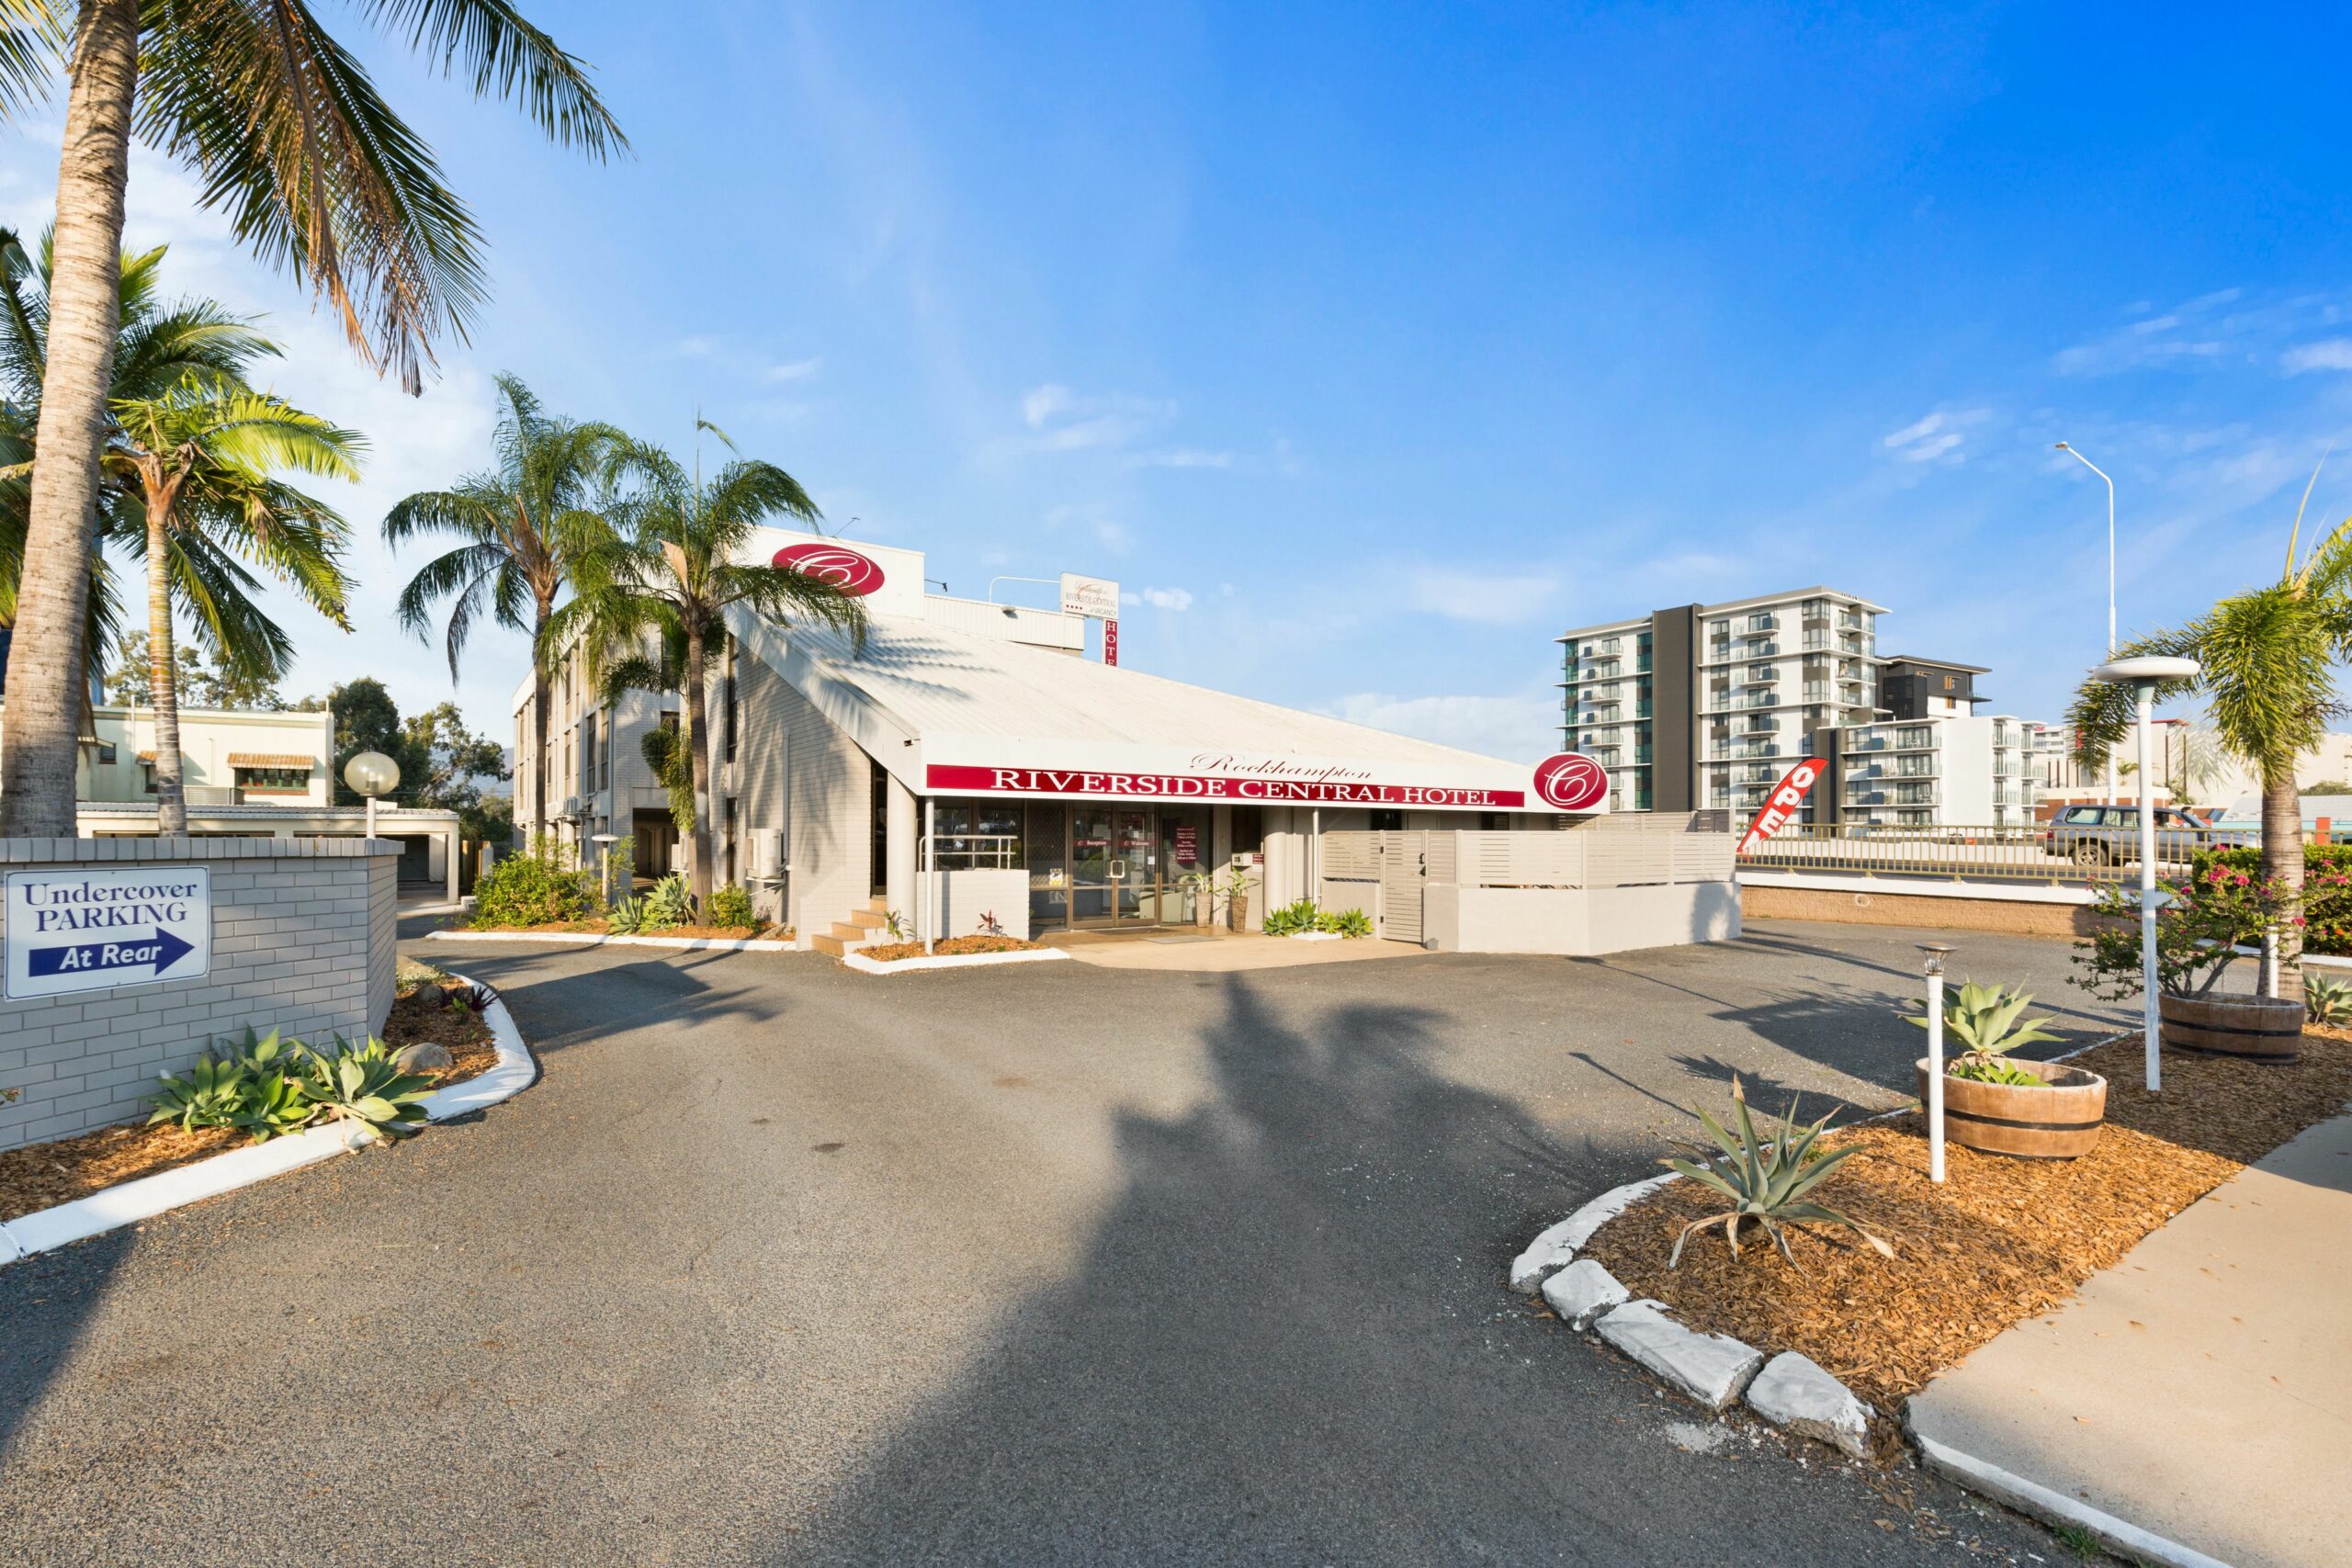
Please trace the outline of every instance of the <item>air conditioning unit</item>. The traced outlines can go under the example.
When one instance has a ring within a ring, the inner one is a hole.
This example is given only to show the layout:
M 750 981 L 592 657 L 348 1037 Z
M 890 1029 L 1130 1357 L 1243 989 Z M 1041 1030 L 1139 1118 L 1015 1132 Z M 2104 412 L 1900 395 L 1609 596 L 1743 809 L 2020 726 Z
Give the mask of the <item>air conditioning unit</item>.
M 788 869 L 788 852 L 784 829 L 762 829 L 749 833 L 749 876 L 751 880 L 770 884 L 781 883 Z

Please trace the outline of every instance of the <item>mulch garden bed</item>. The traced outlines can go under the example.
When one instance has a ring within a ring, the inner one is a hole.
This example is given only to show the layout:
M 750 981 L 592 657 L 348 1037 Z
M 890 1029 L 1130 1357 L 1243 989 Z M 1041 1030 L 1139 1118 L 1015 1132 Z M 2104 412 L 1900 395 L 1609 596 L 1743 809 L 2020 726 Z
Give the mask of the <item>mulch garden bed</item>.
M 861 956 L 884 963 L 912 958 L 1017 952 L 1037 950 L 1043 944 L 1008 937 L 966 936 L 939 941 L 928 952 L 922 942 L 894 943 L 854 949 Z
M 245 1143 L 247 1135 L 233 1128 L 208 1128 L 187 1133 L 174 1123 L 117 1125 L 72 1137 L 0 1152 L 0 1222 L 89 1195 L 120 1182 L 156 1174 Z M 496 1064 L 496 1053 L 491 1032 L 476 1011 L 461 1015 L 447 1006 L 446 998 L 467 987 L 432 970 L 420 973 L 403 962 L 400 989 L 380 1037 L 396 1049 L 430 1040 L 451 1052 L 452 1066 L 426 1074 L 436 1089 L 472 1078 Z
M 1789 1227 L 1800 1267 L 1792 1268 L 1753 1224 L 1743 1231 L 1741 1258 L 1733 1259 L 1719 1229 L 1693 1234 L 1677 1270 L 1666 1267 L 1676 1235 L 1687 1223 L 1724 1207 L 1717 1195 L 1687 1179 L 1664 1187 L 1603 1226 L 1580 1255 L 1597 1259 L 1634 1294 L 1665 1301 L 1690 1327 L 1731 1335 L 1767 1353 L 1800 1350 L 1889 1416 L 1932 1378 L 2013 1325 L 2057 1307 L 2085 1280 L 2246 1165 L 2352 1103 L 2352 1032 L 2315 1029 L 2306 1033 L 2299 1064 L 2278 1067 L 2166 1052 L 2161 1096 L 2142 1088 L 2143 1043 L 2135 1034 L 2071 1059 L 2109 1079 L 2106 1125 L 2093 1152 L 2075 1161 L 2022 1161 L 1948 1145 L 1946 1184 L 1928 1180 L 1924 1119 L 1917 1112 L 1828 1134 L 1823 1145 L 1860 1149 L 1810 1195 L 1887 1241 L 1896 1257 L 1886 1261 L 1845 1232 Z

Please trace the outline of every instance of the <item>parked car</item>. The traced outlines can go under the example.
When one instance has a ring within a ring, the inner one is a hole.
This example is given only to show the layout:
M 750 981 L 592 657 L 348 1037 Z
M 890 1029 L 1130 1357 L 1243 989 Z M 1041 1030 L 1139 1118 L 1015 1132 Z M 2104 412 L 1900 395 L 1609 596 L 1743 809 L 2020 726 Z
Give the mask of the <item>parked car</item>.
M 2137 806 L 2079 805 L 2063 808 L 2041 835 L 2046 852 L 2085 867 L 2136 861 L 2140 852 L 2140 818 Z M 2257 835 L 2242 830 L 2213 829 L 2189 811 L 2168 807 L 2155 807 L 2155 851 L 2158 863 L 2186 863 L 2197 849 L 2256 843 Z

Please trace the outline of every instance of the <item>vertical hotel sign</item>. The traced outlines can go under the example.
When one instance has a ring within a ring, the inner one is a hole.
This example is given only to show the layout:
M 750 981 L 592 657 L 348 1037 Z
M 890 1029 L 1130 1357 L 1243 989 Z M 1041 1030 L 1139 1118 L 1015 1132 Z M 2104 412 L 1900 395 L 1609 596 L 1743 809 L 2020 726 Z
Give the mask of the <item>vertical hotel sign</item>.
M 1118 621 L 1120 603 L 1119 586 L 1117 581 L 1065 572 L 1060 577 L 1062 614 L 1102 620 L 1104 624 L 1104 663 L 1114 666 L 1118 663 Z

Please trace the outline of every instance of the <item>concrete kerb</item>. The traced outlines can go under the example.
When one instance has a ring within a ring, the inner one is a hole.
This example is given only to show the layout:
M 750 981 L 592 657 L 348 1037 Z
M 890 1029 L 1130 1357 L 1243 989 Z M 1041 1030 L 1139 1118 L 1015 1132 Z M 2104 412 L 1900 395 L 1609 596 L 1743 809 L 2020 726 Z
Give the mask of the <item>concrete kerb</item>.
M 1672 1172 L 1610 1189 L 1543 1232 L 1510 1263 L 1509 1287 L 1521 1294 L 1541 1294 L 1573 1329 L 1595 1334 L 1718 1414 L 1747 1390 L 1757 1368 L 1765 1364 L 1764 1354 L 1725 1336 L 1701 1334 L 1673 1321 L 1667 1304 L 1649 1299 L 1632 1300 L 1624 1286 L 1592 1260 L 1577 1261 L 1577 1253 L 1604 1225 L 1643 1198 L 1682 1178 Z M 1689 1378 L 1658 1370 L 1658 1347 L 1664 1345 L 1668 1354 L 1686 1336 L 1695 1355 L 1711 1364 L 1743 1350 L 1756 1359 L 1727 1397 L 1713 1399 L 1714 1387 L 1702 1395 Z M 1566 1301 L 1546 1288 L 1555 1277 L 1572 1266 L 1590 1269 Z M 2128 1031 L 2100 1037 L 2049 1059 L 2061 1061 L 2133 1035 Z M 1613 1337 L 1606 1328 L 1609 1320 L 1620 1313 L 1634 1313 L 1641 1321 Z M 1914 1107 L 1905 1105 L 1859 1120 L 1854 1126 L 1906 1113 Z M 1828 1373 L 1819 1375 L 1865 1409 L 1866 1405 Z M 1994 1468 L 1947 1450 L 1949 1456 L 1988 1472 Z M 1758 1413 L 1790 1430 L 1795 1425 L 1758 1407 Z M 1947 1473 L 1968 1485 L 1966 1472 L 1955 1468 Z M 1836 1445 L 1853 1454 L 1853 1447 L 1841 1439 Z M 1633 1348 L 1638 1337 L 1643 1354 Z M 2211 1561 L 2190 1555 L 2196 1563 Z
M 81 1199 L 34 1212 L 0 1224 L 0 1267 L 368 1146 L 375 1135 L 351 1123 L 328 1123 L 265 1143 L 241 1146 L 191 1164 L 119 1184 Z M 537 1081 L 538 1067 L 503 1002 L 493 998 L 481 1016 L 492 1032 L 497 1060 L 489 1071 L 432 1093 L 420 1101 L 429 1122 L 447 1122 L 511 1099 Z
M 2126 1559 L 2173 1568 L 2230 1568 L 2227 1563 L 2089 1506 L 2086 1503 L 1938 1442 L 1906 1427 L 1906 1434 L 1919 1450 L 1923 1464 L 1960 1484 L 2052 1525 L 2075 1528 L 2088 1532 L 2102 1547 Z
M 438 930 L 426 933 L 428 940 L 500 942 L 548 942 L 583 945 L 625 945 L 693 951 L 786 953 L 797 951 L 794 942 L 774 939 L 729 939 L 617 935 L 591 932 L 488 931 Z
M 879 962 L 852 950 L 839 960 L 844 966 L 864 974 L 881 975 L 1034 962 L 1068 960 L 1071 955 L 1054 948 L 994 953 L 935 955 Z

